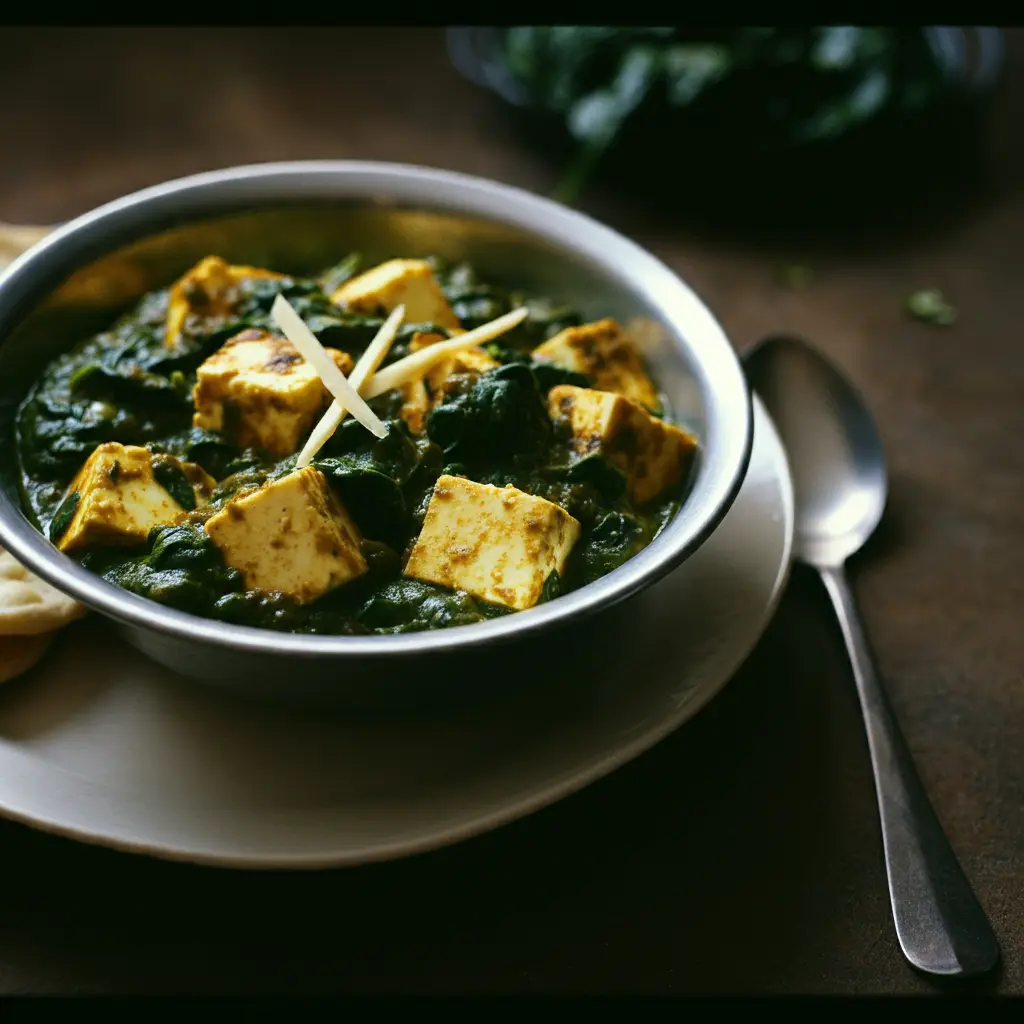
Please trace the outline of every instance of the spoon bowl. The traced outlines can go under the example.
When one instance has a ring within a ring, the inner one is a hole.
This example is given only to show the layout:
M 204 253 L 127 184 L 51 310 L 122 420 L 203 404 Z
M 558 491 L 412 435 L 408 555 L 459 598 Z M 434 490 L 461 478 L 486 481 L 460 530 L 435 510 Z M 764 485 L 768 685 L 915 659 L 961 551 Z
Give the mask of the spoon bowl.
M 749 382 L 770 411 L 790 458 L 796 503 L 795 546 L 797 557 L 811 564 L 840 565 L 864 544 L 880 521 L 886 503 L 887 489 L 886 463 L 881 438 L 861 396 L 830 362 L 799 338 L 779 334 L 766 339 L 746 354 L 744 362 Z

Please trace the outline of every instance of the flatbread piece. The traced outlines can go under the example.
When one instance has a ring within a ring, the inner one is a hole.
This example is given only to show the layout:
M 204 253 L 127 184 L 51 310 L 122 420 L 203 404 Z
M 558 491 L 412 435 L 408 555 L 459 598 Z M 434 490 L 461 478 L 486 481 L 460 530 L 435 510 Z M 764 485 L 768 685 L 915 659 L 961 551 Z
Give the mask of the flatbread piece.
M 26 636 L 46 633 L 59 629 L 84 615 L 87 610 L 84 606 L 42 580 L 23 566 L 8 552 L 0 547 L 0 637 Z
M 25 636 L 0 636 L 0 684 L 8 682 L 28 671 L 40 660 L 47 650 L 55 634 L 51 632 Z

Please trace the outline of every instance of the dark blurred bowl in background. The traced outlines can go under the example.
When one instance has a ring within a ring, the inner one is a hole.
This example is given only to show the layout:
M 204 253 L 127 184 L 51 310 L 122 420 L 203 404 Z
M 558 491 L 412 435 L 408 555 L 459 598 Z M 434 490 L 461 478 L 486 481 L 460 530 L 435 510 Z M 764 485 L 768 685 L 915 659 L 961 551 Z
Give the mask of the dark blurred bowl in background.
M 898 222 L 934 219 L 973 193 L 985 167 L 982 131 L 987 101 L 998 81 L 1003 63 L 1003 35 L 997 27 L 929 27 L 917 29 L 864 29 L 736 30 L 731 34 L 797 36 L 806 49 L 787 63 L 778 61 L 779 42 L 772 39 L 774 65 L 728 73 L 686 102 L 665 100 L 667 86 L 659 81 L 624 121 L 613 142 L 595 160 L 581 183 L 609 185 L 694 225 L 729 232 L 798 235 L 871 230 Z M 599 92 L 612 101 L 626 89 L 623 54 L 631 47 L 651 47 L 640 29 L 607 30 L 607 38 L 592 46 L 597 55 L 574 63 L 571 46 L 534 57 L 535 81 L 516 71 L 507 46 L 514 28 L 458 27 L 447 30 L 450 59 L 462 75 L 497 97 L 507 113 L 509 127 L 553 160 L 562 174 L 579 165 L 585 143 L 570 131 L 569 119 L 580 114 L 567 109 L 566 93 L 577 87 L 576 101 Z M 814 64 L 806 44 L 811 37 L 820 48 L 827 34 L 858 34 L 862 52 L 874 45 L 888 95 L 872 116 L 841 118 L 855 107 L 876 67 L 861 53 L 851 71 Z M 707 40 L 681 30 L 652 30 L 683 35 L 655 45 L 708 50 L 723 43 Z M 815 129 L 838 110 L 839 128 Z M 579 192 L 570 185 L 559 197 L 571 203 Z M 539 52 L 551 29 L 536 29 Z M 557 82 L 560 61 L 570 66 Z

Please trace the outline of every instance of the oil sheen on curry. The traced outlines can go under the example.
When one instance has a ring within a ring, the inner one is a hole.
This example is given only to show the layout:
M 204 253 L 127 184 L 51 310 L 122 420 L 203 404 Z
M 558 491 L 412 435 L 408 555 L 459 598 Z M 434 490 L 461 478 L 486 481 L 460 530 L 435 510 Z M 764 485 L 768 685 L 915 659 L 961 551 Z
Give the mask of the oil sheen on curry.
M 206 258 L 168 288 L 148 294 L 107 330 L 50 363 L 18 410 L 17 439 L 25 510 L 54 545 L 87 568 L 132 593 L 202 617 L 261 628 L 312 634 L 386 634 L 463 625 L 530 608 L 609 574 L 650 543 L 674 515 L 686 493 L 695 451 L 695 438 L 671 418 L 632 340 L 611 318 L 587 323 L 571 308 L 479 281 L 472 267 L 425 259 L 395 259 L 367 268 L 355 253 L 313 279 Z M 399 305 L 405 312 L 380 365 L 352 383 L 387 430 L 379 438 L 350 413 L 305 462 L 299 457 L 338 394 L 278 326 L 270 309 L 281 294 L 347 380 Z M 486 325 L 519 307 L 526 311 L 517 325 L 488 337 Z M 481 328 L 482 343 L 457 347 L 452 340 Z

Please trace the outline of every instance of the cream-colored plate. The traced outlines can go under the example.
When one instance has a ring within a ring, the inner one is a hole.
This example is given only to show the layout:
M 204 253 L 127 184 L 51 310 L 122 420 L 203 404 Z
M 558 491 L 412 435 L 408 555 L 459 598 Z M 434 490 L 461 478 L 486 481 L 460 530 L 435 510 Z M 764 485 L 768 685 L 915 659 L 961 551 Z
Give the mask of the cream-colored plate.
M 765 411 L 756 402 L 755 439 L 750 470 L 734 507 L 712 537 L 674 574 L 610 614 L 602 629 L 601 672 L 597 678 L 565 678 L 565 667 L 523 666 L 532 683 L 480 704 L 399 723 L 308 719 L 238 702 L 174 676 L 118 643 L 112 631 L 95 616 L 69 628 L 39 668 L 0 691 L 0 814 L 85 841 L 170 858 L 234 867 L 307 868 L 349 865 L 411 854 L 460 840 L 528 814 L 590 783 L 644 751 L 692 716 L 724 686 L 761 636 L 788 575 L 793 525 L 792 488 L 783 449 Z

